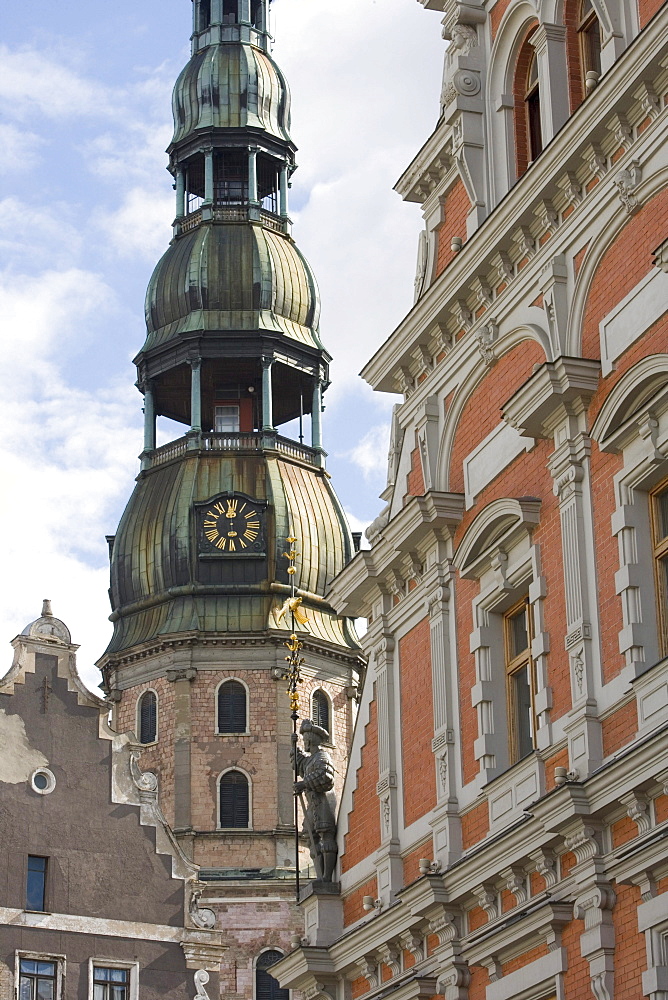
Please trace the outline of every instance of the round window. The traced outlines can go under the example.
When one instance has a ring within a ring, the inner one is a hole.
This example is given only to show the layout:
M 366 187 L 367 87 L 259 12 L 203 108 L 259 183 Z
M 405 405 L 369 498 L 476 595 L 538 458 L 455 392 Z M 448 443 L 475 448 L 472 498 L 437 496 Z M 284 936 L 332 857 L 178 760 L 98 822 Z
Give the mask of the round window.
M 33 772 L 30 780 L 31 786 L 35 792 L 42 795 L 46 795 L 53 791 L 56 785 L 56 780 L 54 775 L 48 768 L 41 768 Z

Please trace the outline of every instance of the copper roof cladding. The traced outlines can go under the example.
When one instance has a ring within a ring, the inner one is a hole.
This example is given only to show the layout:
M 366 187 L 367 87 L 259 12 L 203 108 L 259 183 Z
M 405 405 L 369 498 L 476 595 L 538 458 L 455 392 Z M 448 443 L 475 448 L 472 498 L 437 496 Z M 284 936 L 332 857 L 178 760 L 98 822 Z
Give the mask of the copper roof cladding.
M 148 287 L 146 299 L 146 320 L 148 333 L 142 354 L 187 334 L 210 331 L 266 331 L 279 334 L 317 350 L 323 350 L 318 334 L 320 307 L 317 285 L 310 267 L 291 238 L 256 224 L 225 224 L 212 223 L 201 225 L 173 242 L 156 267 Z
M 174 134 L 172 144 L 180 141 L 199 129 L 255 127 L 279 139 L 290 142 L 290 94 L 286 80 L 269 54 L 249 44 L 214 44 L 194 54 L 178 78 L 173 93 Z
M 115 630 L 105 657 L 141 643 L 184 632 L 209 633 L 248 633 L 278 630 L 270 611 L 282 604 L 288 590 L 272 591 L 271 583 L 288 584 L 285 539 L 293 529 L 299 540 L 296 588 L 323 597 L 329 585 L 351 556 L 352 548 L 348 527 L 327 475 L 321 469 L 268 453 L 192 452 L 177 460 L 157 467 L 141 475 L 119 525 L 111 557 L 111 597 Z M 243 493 L 269 503 L 268 554 L 265 577 L 258 583 L 203 586 L 197 580 L 198 558 L 192 516 L 193 504 L 226 491 Z M 354 634 L 345 620 L 338 620 L 325 603 L 305 601 L 315 638 L 357 650 Z

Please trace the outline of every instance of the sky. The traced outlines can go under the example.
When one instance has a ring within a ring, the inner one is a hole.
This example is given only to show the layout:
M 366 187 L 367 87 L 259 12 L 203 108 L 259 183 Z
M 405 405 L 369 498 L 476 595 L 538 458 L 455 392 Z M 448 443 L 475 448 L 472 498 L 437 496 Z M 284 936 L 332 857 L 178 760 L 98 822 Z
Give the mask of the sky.
M 190 51 L 191 0 L 34 0 L 29 4 L 6 1 L 0 5 L 0 339 L 4 360 L 0 368 L 1 530 L 0 637 L 0 676 L 11 664 L 10 640 L 40 614 L 42 598 L 51 598 L 54 613 L 70 627 L 83 679 L 93 688 L 100 680 L 94 664 L 110 638 L 107 545 L 132 490 L 142 444 L 141 398 L 131 360 L 144 341 L 143 302 L 148 279 L 171 238 L 174 199 L 165 151 L 171 137 L 171 88 Z M 439 15 L 410 0 L 274 0 L 273 11 L 274 55 L 292 87 L 293 135 L 299 150 L 291 194 L 292 234 L 315 270 L 322 298 L 321 337 L 334 358 L 322 427 L 329 469 L 354 531 L 362 529 L 381 509 L 378 493 L 384 488 L 390 412 L 396 397 L 374 393 L 356 374 L 411 307 L 421 213 L 418 206 L 405 204 L 391 188 L 436 125 L 444 50 Z M 164 441 L 178 435 L 163 427 Z

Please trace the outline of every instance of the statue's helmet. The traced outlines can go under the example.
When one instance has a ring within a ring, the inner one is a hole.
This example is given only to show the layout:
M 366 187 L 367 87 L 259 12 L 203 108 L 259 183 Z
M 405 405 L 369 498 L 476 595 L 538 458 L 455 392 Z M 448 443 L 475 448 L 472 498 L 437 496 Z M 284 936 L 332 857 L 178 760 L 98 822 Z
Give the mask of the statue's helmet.
M 308 733 L 318 738 L 320 742 L 329 742 L 330 736 L 327 730 L 309 720 L 304 720 L 301 725 L 300 732 L 303 735 Z

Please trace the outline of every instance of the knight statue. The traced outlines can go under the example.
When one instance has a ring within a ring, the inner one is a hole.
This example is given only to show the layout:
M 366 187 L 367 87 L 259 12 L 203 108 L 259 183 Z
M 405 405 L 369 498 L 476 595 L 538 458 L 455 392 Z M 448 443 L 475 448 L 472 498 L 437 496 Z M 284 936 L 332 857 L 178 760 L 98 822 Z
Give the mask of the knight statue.
M 300 797 L 305 795 L 306 805 L 304 812 L 304 831 L 308 835 L 311 855 L 318 880 L 325 882 L 332 882 L 338 852 L 336 840 L 336 798 L 333 790 L 335 771 L 331 757 L 323 745 L 329 743 L 329 733 L 323 728 L 305 719 L 300 728 L 304 751 L 295 746 L 292 756 L 296 771 L 302 780 L 295 781 L 294 790 Z

